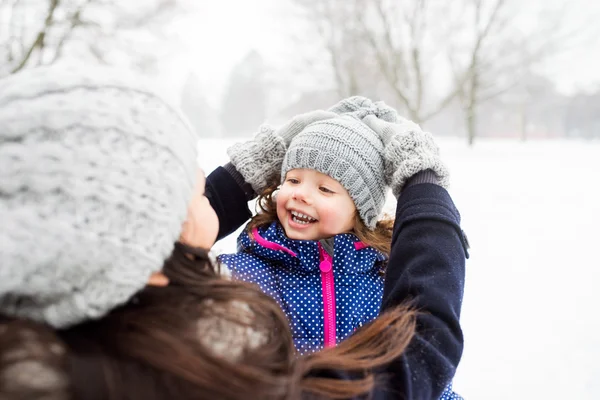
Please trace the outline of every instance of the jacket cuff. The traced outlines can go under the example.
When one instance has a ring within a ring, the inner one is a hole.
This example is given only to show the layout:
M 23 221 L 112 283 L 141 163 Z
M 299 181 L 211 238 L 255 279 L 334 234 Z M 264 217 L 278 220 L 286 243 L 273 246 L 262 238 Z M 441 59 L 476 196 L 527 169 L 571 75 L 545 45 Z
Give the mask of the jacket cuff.
M 246 182 L 244 178 L 231 162 L 230 162 L 222 166 L 231 176 L 238 185 L 242 191 L 243 191 L 247 201 L 253 200 L 257 195 L 250 184 Z
M 229 172 L 222 167 L 219 167 L 206 178 L 206 187 L 205 194 L 216 213 L 219 220 L 219 231 L 217 239 L 218 240 L 234 232 L 252 216 L 242 190 Z
M 450 196 L 446 189 L 436 184 L 430 183 L 422 183 L 406 187 L 402 192 L 398 200 L 396 211 L 396 220 L 401 226 L 416 220 L 423 219 L 434 219 L 451 224 L 458 232 L 464 249 L 466 258 L 469 258 L 469 253 L 470 245 L 465 232 L 460 228 L 461 217 Z
M 421 171 L 416 174 L 410 178 L 405 185 L 404 189 L 417 184 L 428 183 L 440 185 L 440 181 L 436 174 L 430 169 L 426 169 L 428 170 Z

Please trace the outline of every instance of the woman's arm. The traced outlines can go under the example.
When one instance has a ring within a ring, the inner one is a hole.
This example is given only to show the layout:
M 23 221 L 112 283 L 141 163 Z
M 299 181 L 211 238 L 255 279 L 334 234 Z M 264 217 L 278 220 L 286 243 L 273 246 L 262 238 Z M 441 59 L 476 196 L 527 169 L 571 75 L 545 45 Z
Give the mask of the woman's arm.
M 410 300 L 420 313 L 418 317 L 416 334 L 405 354 L 382 371 L 388 378 L 384 387 L 380 387 L 374 395 L 375 399 L 401 398 L 412 399 L 438 399 L 454 375 L 462 354 L 463 346 L 463 337 L 459 321 L 464 286 L 465 268 L 468 245 L 466 238 L 460 227 L 460 216 L 447 191 L 440 186 L 431 183 L 407 184 L 398 199 L 391 254 L 387 268 L 382 307 L 382 311 Z
M 250 186 L 246 184 L 243 178 L 231 164 L 228 164 L 224 167 L 218 167 L 207 177 L 205 193 L 217 215 L 219 220 L 219 231 L 217 241 L 232 233 L 245 223 L 252 215 L 247 202 L 256 196 Z

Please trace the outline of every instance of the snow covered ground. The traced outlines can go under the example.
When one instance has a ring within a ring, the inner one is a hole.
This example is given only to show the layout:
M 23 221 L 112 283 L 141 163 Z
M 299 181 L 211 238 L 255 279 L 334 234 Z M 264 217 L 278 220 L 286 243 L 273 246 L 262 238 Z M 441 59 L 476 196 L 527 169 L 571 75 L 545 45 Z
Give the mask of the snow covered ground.
M 541 142 L 481 141 L 471 150 L 459 139 L 440 139 L 439 143 L 452 174 L 450 192 L 462 215 L 463 225 L 471 244 L 471 257 L 467 263 L 467 277 L 462 319 L 466 343 L 463 358 L 454 382 L 455 390 L 467 399 L 600 399 L 600 282 L 600 142 L 556 141 Z M 233 141 L 203 140 L 200 144 L 200 163 L 207 173 L 227 160 L 225 149 Z M 235 234 L 215 245 L 215 251 L 231 251 L 235 249 Z M 390 198 L 385 208 L 392 211 L 395 203 Z

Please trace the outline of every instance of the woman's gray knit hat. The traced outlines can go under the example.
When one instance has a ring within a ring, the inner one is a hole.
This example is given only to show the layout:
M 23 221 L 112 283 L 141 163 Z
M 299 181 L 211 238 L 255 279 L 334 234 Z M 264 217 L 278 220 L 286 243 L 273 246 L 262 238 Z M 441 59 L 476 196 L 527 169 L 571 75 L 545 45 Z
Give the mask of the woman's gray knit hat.
M 152 272 L 160 270 L 179 236 L 196 180 L 197 168 L 197 137 L 185 119 L 142 80 L 125 72 L 106 69 L 57 65 L 29 70 L 0 80 L 0 313 L 28 318 L 47 323 L 55 327 L 65 327 L 87 319 L 101 317 L 117 306 L 126 302 L 145 285 Z
M 335 179 L 344 186 L 353 200 L 361 218 L 368 228 L 373 229 L 383 208 L 387 189 L 384 160 L 384 145 L 381 136 L 363 122 L 363 118 L 370 115 L 388 122 L 396 122 L 397 114 L 395 110 L 381 102 L 375 102 L 363 97 L 352 97 L 342 101 L 328 110 L 340 115 L 334 118 L 322 120 L 310 124 L 292 140 L 284 158 L 281 173 L 282 181 L 288 171 L 298 168 L 314 169 Z

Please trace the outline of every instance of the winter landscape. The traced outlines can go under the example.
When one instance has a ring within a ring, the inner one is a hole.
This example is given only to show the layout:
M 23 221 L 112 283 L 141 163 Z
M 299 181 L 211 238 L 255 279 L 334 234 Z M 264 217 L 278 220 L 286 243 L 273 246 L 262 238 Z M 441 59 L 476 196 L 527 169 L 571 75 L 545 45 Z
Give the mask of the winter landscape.
M 226 147 L 237 141 L 247 139 L 265 121 L 278 125 L 301 112 L 330 106 L 345 96 L 362 95 L 384 101 L 434 134 L 452 174 L 450 192 L 462 215 L 462 223 L 471 245 L 461 320 L 465 338 L 464 354 L 454 381 L 454 390 L 468 400 L 541 399 L 600 400 L 600 290 L 600 88 L 600 24 L 600 3 L 587 0 L 457 0 L 453 1 L 391 0 L 150 0 L 123 2 L 100 0 L 0 0 L 0 79 L 43 65 L 75 60 L 92 65 L 125 66 L 161 84 L 168 99 L 181 108 L 199 135 L 199 163 L 207 174 L 228 161 Z M 237 233 L 215 244 L 214 253 L 234 251 Z M 385 211 L 394 213 L 395 199 L 390 194 Z

